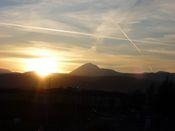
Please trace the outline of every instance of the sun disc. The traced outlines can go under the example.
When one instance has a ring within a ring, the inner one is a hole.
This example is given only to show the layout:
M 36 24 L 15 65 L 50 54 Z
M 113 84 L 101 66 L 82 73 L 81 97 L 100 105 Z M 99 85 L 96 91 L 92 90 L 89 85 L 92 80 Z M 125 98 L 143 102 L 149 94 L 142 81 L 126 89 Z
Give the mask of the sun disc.
M 58 66 L 57 61 L 53 58 L 38 58 L 36 59 L 32 59 L 28 61 L 27 66 L 27 70 L 33 71 L 37 73 L 39 76 L 44 77 L 48 76 L 49 74 L 57 72 Z

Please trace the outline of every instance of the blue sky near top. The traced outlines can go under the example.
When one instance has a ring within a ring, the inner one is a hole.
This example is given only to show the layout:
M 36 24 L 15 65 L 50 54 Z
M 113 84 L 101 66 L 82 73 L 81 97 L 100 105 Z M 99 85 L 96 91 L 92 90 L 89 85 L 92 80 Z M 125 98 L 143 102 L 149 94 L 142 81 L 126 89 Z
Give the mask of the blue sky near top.
M 36 53 L 31 54 L 31 50 L 48 50 L 55 53 L 54 55 L 62 65 L 64 72 L 68 72 L 80 65 L 87 62 L 92 62 L 106 68 L 111 68 L 123 72 L 139 72 L 150 71 L 150 65 L 155 72 L 161 70 L 172 72 L 175 72 L 175 52 L 174 54 L 175 46 L 175 0 L 114 0 L 36 0 L 0 0 L 0 67 L 5 68 L 9 68 L 14 71 L 26 71 L 24 64 L 26 59 L 38 58 Z M 127 39 L 123 32 L 134 42 L 132 43 Z M 134 44 L 142 51 L 139 53 Z

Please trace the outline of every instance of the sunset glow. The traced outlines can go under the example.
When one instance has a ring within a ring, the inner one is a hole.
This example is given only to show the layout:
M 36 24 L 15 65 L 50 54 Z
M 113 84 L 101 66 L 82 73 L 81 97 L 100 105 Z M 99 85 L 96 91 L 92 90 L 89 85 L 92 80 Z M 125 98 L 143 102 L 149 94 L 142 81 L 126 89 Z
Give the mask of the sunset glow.
M 44 77 L 48 76 L 49 74 L 59 72 L 61 70 L 59 66 L 61 64 L 57 61 L 58 59 L 54 57 L 54 53 L 50 51 L 46 50 L 38 50 L 40 49 L 36 50 L 30 51 L 32 55 L 33 55 L 37 58 L 26 59 L 26 65 L 25 70 L 28 71 L 32 71 L 36 72 L 39 76 Z
M 38 0 L 38 2 L 25 0 L 2 0 L 0 3 L 1 8 L 0 15 L 0 68 L 6 68 L 15 72 L 26 72 L 32 70 L 34 70 L 43 74 L 47 74 L 50 72 L 60 72 L 60 70 L 67 73 L 71 71 L 80 65 L 89 62 L 96 64 L 104 68 L 109 68 L 121 72 L 131 73 L 146 72 L 156 72 L 160 71 L 175 72 L 175 51 L 175 46 L 174 42 L 175 34 L 174 17 L 175 11 L 174 7 L 175 1 L 171 0 L 164 1 L 162 0 L 133 0 L 128 2 L 127 0 L 113 0 L 109 1 L 105 0 L 96 1 L 86 0 L 88 1 L 76 0 L 61 1 L 53 0 Z M 53 69 L 46 69 L 46 67 L 50 67 Z
M 58 72 L 58 66 L 56 61 L 54 60 L 56 59 L 50 58 L 40 58 L 38 59 L 32 59 L 28 61 L 27 66 L 27 70 L 30 71 L 35 71 L 39 76 L 44 77 L 52 73 L 54 73 Z

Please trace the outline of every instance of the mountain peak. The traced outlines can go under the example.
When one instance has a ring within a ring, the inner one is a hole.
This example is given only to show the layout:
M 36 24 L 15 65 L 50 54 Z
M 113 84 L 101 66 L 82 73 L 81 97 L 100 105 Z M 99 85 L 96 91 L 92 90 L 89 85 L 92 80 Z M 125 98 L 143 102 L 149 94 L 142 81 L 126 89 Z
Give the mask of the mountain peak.
M 81 68 L 94 69 L 101 69 L 96 65 L 91 63 L 87 63 L 83 65 L 78 68 Z
M 107 69 L 102 69 L 97 66 L 97 65 L 91 63 L 87 63 L 79 67 L 70 73 L 71 75 L 82 76 L 113 76 L 119 74 L 113 70 Z

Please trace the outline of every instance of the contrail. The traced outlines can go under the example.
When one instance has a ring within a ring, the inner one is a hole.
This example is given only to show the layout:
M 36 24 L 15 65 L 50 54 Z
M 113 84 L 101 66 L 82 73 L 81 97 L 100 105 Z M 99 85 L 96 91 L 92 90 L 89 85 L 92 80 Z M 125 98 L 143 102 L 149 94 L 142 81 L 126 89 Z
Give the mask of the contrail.
M 118 23 L 119 30 L 121 31 L 121 32 L 126 38 L 133 46 L 138 52 L 140 56 L 142 56 L 142 52 L 140 48 L 132 41 L 134 40 L 131 40 L 121 27 Z M 151 65 L 147 65 L 149 70 L 152 72 L 153 72 L 153 67 Z M 136 41 L 136 40 L 135 39 L 135 41 Z
M 6 23 L 0 22 L 0 25 L 9 26 L 15 27 L 28 29 L 39 30 L 54 32 L 63 33 L 78 35 L 89 37 L 95 38 L 99 37 L 97 35 L 83 32 L 72 31 L 66 30 L 56 29 L 43 27 L 33 26 L 24 25 L 11 23 Z M 151 43 L 158 44 L 167 45 L 157 41 L 149 41 L 135 40 L 131 40 L 121 27 L 118 23 L 118 25 L 119 29 L 124 36 L 126 38 L 122 38 L 110 36 L 99 36 L 102 38 L 111 39 L 120 40 L 129 41 L 132 45 L 138 52 L 141 56 L 142 52 L 141 49 L 133 42 L 144 43 L 148 43 L 153 44 Z M 152 72 L 153 68 L 150 66 L 149 67 L 149 68 Z
M 48 28 L 44 27 L 32 26 L 17 24 L 9 23 L 0 23 L 0 25 L 10 26 L 24 28 L 32 29 L 37 30 L 42 30 L 56 32 L 66 33 L 73 34 L 81 35 L 88 36 L 94 36 L 92 34 L 80 32 L 72 31 L 58 29 Z
M 97 36 L 97 35 L 89 33 L 82 32 L 72 31 L 66 30 L 56 29 L 43 27 L 33 26 L 24 25 L 11 23 L 6 23 L 0 22 L 0 25 L 9 26 L 23 28 L 29 29 L 40 30 L 54 32 L 64 33 L 78 35 L 89 37 L 96 38 Z M 122 29 L 119 24 L 119 28 L 122 33 L 125 37 L 125 38 L 116 37 L 110 36 L 104 36 L 102 35 L 99 37 L 109 39 L 120 40 L 129 41 L 133 45 L 135 49 L 137 49 L 138 52 L 141 52 L 141 50 L 136 46 L 134 42 L 144 43 L 157 44 L 162 45 L 166 45 L 162 43 L 157 41 L 147 41 L 135 40 L 131 40 L 128 36 Z M 173 46 L 173 44 L 170 45 Z
M 9 26 L 23 28 L 29 29 L 40 30 L 46 31 L 57 32 L 71 34 L 79 35 L 83 36 L 92 37 L 96 38 L 98 36 L 93 34 L 88 33 L 73 31 L 66 30 L 56 29 L 43 27 L 33 26 L 24 25 L 11 23 L 1 23 L 0 21 L 0 25 Z M 108 39 L 124 40 L 128 40 L 127 39 L 115 37 L 109 36 L 100 36 L 100 37 Z
M 132 41 L 124 31 L 118 23 L 119 30 L 121 31 L 121 32 L 126 38 L 133 46 L 138 52 L 139 53 L 141 53 L 141 49 Z

